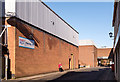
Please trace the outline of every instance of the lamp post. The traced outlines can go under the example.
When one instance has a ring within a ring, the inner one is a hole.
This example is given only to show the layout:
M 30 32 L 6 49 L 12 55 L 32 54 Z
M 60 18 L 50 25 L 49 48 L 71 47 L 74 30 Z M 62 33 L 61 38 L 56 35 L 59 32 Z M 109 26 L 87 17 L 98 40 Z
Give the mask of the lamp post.
M 112 32 L 109 33 L 110 38 L 114 37 Z

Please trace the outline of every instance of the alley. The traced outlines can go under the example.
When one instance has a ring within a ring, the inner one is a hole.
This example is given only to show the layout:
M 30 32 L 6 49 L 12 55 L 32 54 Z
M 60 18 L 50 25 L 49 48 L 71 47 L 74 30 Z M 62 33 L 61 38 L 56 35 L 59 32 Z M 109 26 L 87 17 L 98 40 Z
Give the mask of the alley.
M 86 68 L 88 69 L 73 71 L 69 72 L 65 74 L 58 78 L 54 79 L 55 80 L 114 80 L 114 76 L 113 73 L 110 68 Z
M 61 80 L 114 80 L 114 76 L 113 73 L 110 68 L 86 68 L 88 69 L 83 69 L 79 70 L 71 71 L 64 74 L 59 77 L 57 75 L 45 77 L 43 78 L 38 79 L 40 78 L 36 79 L 33 80 L 46 80 L 46 79 L 50 80 L 50 78 L 56 77 L 58 78 L 52 79 L 52 81 Z
M 29 81 L 46 81 L 44 82 L 49 81 L 47 82 L 62 80 L 77 80 L 75 81 L 80 80 L 95 80 L 110 81 L 115 82 L 114 75 L 112 71 L 111 72 L 111 68 L 105 67 L 97 67 L 95 68 L 84 68 L 72 70 L 68 70 L 63 72 L 57 72 L 49 74 L 44 75 L 46 74 L 44 74 L 38 77 L 31 78 L 27 77 L 27 79 L 23 78 L 16 79 L 15 81 L 17 82 L 21 81 L 19 82 L 23 81 L 22 82 L 26 81 L 24 82 Z M 10 80 L 6 82 L 12 81 L 14 80 Z
M 108 29 L 113 26 L 114 22 L 119 19 L 118 15 L 113 10 L 113 3 L 74 3 L 67 3 L 53 3 L 57 6 L 52 8 L 53 4 L 49 4 L 45 1 L 41 0 L 22 0 L 22 2 L 18 0 L 13 0 L 13 2 L 8 2 L 11 0 L 1 0 L 5 2 L 0 2 L 2 8 L 0 8 L 2 10 L 0 14 L 0 50 L 1 54 L 0 63 L 1 61 L 0 68 L 0 80 L 17 81 L 26 81 L 30 80 L 39 81 L 44 80 L 42 81 L 75 80 L 113 80 L 113 74 L 110 69 L 106 67 L 96 67 L 99 66 L 103 66 L 120 65 L 115 63 L 119 61 L 118 55 L 114 56 L 114 51 L 117 51 L 116 53 L 120 52 L 118 51 L 113 49 L 117 43 L 113 45 L 111 42 L 117 42 L 112 40 L 107 36 L 113 37 L 112 29 Z M 115 76 L 120 75 L 117 70 L 119 66 L 115 66 Z M 59 72 L 59 69 L 64 68 L 64 72 Z M 116 32 L 120 33 L 117 28 L 113 32 L 118 31 Z M 56 7 L 57 11 L 53 9 Z M 118 24 L 114 26 L 120 26 Z M 118 40 L 115 36 L 115 40 Z M 115 14 L 113 16 L 113 11 Z M 115 11 L 120 10 L 116 9 Z M 105 8 L 107 5 L 107 9 Z M 63 15 L 59 14 L 62 13 Z M 87 68 L 80 68 L 85 67 Z

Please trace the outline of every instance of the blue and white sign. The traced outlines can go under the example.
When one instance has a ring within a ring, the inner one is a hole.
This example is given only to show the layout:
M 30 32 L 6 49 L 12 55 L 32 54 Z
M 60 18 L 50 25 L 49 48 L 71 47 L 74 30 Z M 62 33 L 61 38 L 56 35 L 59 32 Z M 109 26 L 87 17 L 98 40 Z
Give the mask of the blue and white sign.
M 30 49 L 34 49 L 34 47 L 35 43 L 34 40 L 26 39 L 28 38 L 19 37 L 19 47 L 29 48 Z

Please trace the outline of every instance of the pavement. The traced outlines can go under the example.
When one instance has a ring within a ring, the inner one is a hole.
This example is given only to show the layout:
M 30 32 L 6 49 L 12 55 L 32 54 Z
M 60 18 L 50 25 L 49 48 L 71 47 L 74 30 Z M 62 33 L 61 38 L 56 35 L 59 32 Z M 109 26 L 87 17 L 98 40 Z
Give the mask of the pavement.
M 112 72 L 110 68 L 102 67 L 98 67 L 94 68 L 83 68 L 71 70 L 66 70 L 62 72 L 56 72 L 44 74 L 37 75 L 28 77 L 17 78 L 13 80 L 14 79 L 6 80 L 8 81 L 3 80 L 3 82 L 13 82 L 13 81 L 17 82 L 32 81 L 46 81 L 44 82 L 48 81 L 52 81 L 63 80 L 111 80 L 115 81 L 114 77 L 114 73 Z

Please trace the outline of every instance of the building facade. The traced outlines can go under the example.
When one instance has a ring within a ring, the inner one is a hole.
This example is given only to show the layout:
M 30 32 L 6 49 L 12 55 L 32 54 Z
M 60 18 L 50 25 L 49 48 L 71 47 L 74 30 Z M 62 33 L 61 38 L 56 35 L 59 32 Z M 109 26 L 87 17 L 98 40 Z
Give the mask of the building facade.
M 91 40 L 80 40 L 79 43 L 79 61 L 80 65 L 84 65 L 90 67 L 96 67 L 97 65 L 97 48 L 95 46 L 94 42 Z
M 114 5 L 114 11 L 113 20 L 114 34 L 114 42 L 113 49 L 114 59 L 115 71 L 114 74 L 115 72 L 115 77 L 118 82 L 120 82 L 120 69 L 119 71 L 120 67 L 120 4 L 119 0 L 115 0 Z
M 79 53 L 78 44 L 79 39 L 78 37 L 79 33 L 74 29 L 66 22 L 59 16 L 46 5 L 42 2 L 38 0 L 33 0 L 33 2 L 24 2 L 26 1 L 20 2 L 16 2 L 15 10 L 15 14 L 17 15 L 10 17 L 6 17 L 5 25 L 11 25 L 11 27 L 8 27 L 7 30 L 7 40 L 9 55 L 8 53 L 9 61 L 9 74 L 12 75 L 13 78 L 27 76 L 56 71 L 58 71 L 58 64 L 61 63 L 64 70 L 78 68 L 78 57 Z
M 112 48 L 98 48 L 97 50 L 97 54 L 98 66 L 108 66 L 112 64 L 112 60 L 113 59 L 109 58 L 110 54 Z
M 79 61 L 80 65 L 84 65 L 88 67 L 97 67 L 97 48 L 93 45 L 86 45 L 84 46 L 79 46 Z
M 0 79 L 1 79 L 2 75 L 1 76 L 2 72 L 2 46 L 0 43 Z M 2 1 L 0 1 L 0 34 L 2 31 Z M 2 39 L 0 37 L 0 42 L 1 43 L 2 43 Z
M 84 65 L 90 67 L 105 66 L 109 66 L 110 64 L 111 62 L 112 64 L 112 60 L 113 59 L 109 58 L 110 54 L 112 48 L 98 48 L 96 47 L 94 42 L 91 40 L 80 40 L 79 43 L 79 63 L 80 65 Z

